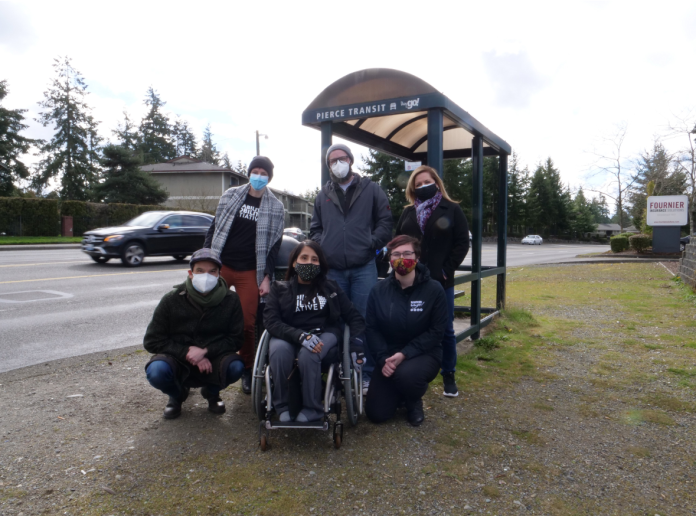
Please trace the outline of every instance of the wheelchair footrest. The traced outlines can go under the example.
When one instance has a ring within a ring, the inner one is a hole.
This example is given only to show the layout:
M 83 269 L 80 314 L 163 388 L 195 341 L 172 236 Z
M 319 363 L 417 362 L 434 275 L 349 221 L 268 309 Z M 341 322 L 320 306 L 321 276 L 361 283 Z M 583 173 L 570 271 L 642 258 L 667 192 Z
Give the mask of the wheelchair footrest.
M 314 429 L 327 431 L 329 427 L 329 423 L 325 421 L 301 422 L 288 422 L 270 421 L 266 421 L 265 428 L 270 430 L 281 429 Z

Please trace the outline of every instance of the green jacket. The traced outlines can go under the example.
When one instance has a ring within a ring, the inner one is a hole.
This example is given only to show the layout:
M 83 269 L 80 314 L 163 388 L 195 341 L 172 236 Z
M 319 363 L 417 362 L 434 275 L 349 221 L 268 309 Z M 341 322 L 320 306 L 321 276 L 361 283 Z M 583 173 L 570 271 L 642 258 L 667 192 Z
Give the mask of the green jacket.
M 178 380 L 192 386 L 202 386 L 209 383 L 224 386 L 227 367 L 231 361 L 240 359 L 235 353 L 241 349 L 243 341 L 243 314 L 239 297 L 235 292 L 228 291 L 220 304 L 205 310 L 189 298 L 183 282 L 164 296 L 156 308 L 145 335 L 143 345 L 148 352 L 155 354 L 150 361 L 165 360 L 175 369 Z M 207 357 L 211 363 L 214 370 L 209 374 L 201 374 L 198 369 L 187 362 L 186 355 L 191 345 L 208 349 Z

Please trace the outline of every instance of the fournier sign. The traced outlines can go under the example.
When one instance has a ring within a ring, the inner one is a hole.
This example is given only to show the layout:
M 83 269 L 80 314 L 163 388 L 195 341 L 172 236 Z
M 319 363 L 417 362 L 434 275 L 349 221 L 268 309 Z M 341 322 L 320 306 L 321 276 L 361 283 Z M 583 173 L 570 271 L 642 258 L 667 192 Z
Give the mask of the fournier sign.
M 647 225 L 652 226 L 681 226 L 688 223 L 688 197 L 684 195 L 676 196 L 652 196 L 647 198 Z

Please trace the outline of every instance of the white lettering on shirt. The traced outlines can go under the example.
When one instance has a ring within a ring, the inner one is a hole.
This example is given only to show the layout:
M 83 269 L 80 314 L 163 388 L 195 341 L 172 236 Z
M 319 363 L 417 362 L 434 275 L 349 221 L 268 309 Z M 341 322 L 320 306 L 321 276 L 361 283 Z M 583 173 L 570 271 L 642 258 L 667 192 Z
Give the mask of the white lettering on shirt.
M 258 218 L 259 209 L 260 208 L 245 204 L 241 206 L 238 216 L 239 217 L 256 222 Z
M 411 301 L 411 307 L 410 311 L 413 312 L 422 312 L 424 307 L 424 301 Z
M 312 300 L 305 301 L 305 297 L 304 294 L 298 294 L 296 301 L 296 312 L 309 311 L 317 311 L 323 309 L 327 301 L 325 297 L 320 295 L 316 295 Z

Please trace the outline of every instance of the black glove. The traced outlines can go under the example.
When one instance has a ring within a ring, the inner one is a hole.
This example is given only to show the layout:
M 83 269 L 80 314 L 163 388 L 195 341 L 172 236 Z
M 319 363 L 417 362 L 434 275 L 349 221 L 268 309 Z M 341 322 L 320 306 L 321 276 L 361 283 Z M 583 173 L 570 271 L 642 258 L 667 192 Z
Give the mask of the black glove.
M 352 337 L 350 340 L 350 350 L 353 363 L 354 369 L 359 372 L 364 364 L 365 363 L 364 344 L 362 339 L 357 337 Z

